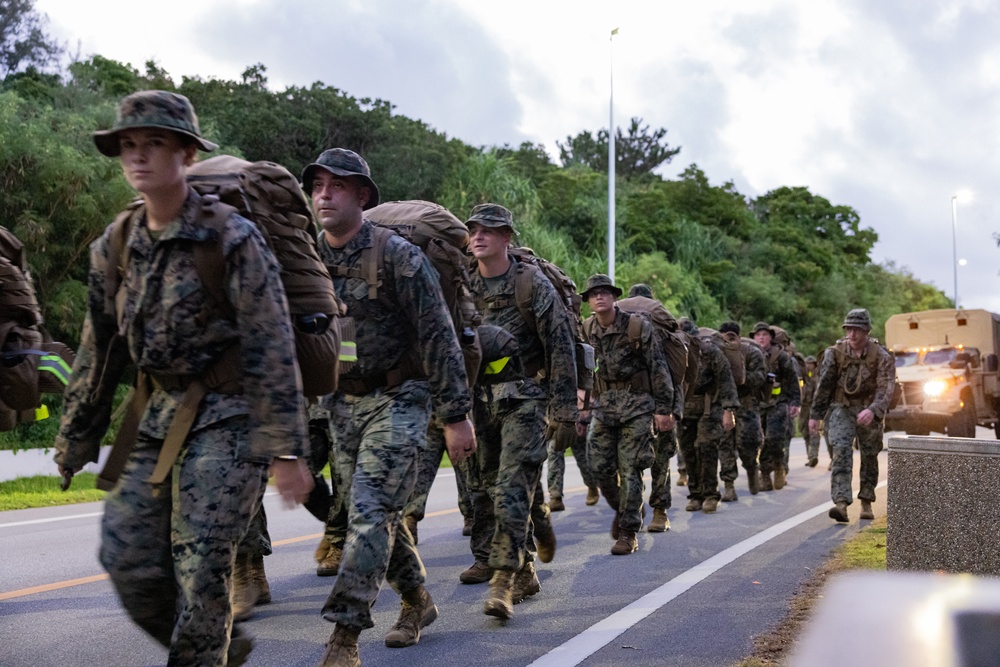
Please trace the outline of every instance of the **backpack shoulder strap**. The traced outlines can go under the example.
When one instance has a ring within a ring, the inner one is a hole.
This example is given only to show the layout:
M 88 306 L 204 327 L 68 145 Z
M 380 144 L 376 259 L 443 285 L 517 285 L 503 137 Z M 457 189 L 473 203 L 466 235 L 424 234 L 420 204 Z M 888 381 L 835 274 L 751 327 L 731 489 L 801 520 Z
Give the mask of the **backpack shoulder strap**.
M 128 263 L 127 242 L 137 216 L 145 204 L 140 200 L 129 204 L 125 210 L 118 214 L 110 226 L 109 236 L 108 261 L 105 270 L 105 312 L 119 320 L 119 326 L 124 297 L 122 286 Z
M 583 324 L 583 328 L 584 334 L 589 342 L 594 339 L 595 332 L 596 328 L 596 316 L 592 315 L 586 319 Z
M 642 330 L 643 320 L 642 316 L 630 312 L 627 325 L 627 334 L 628 338 L 638 350 L 641 346 Z
M 196 272 L 204 288 L 209 294 L 214 306 L 228 319 L 235 318 L 235 311 L 225 293 L 225 259 L 223 251 L 222 236 L 226 222 L 231 215 L 237 212 L 235 208 L 221 203 L 217 197 L 210 195 L 203 196 L 199 211 L 199 224 L 214 231 L 211 240 L 203 243 L 195 243 L 192 250 Z M 202 314 L 203 319 L 208 320 L 208 303 Z
M 537 332 L 537 324 L 533 308 L 534 292 L 534 277 L 539 268 L 532 263 L 515 259 L 515 276 L 514 280 L 515 294 L 515 303 L 524 320 L 532 332 Z

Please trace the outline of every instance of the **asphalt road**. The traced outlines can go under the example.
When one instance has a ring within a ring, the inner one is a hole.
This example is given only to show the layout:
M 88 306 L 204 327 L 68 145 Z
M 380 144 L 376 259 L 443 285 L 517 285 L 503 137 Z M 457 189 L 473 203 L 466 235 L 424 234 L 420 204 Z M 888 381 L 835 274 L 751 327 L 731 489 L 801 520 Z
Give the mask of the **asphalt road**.
M 481 613 L 487 585 L 462 585 L 457 577 L 472 561 L 456 504 L 453 471 L 443 469 L 432 492 L 427 517 L 419 525 L 419 549 L 427 568 L 428 588 L 441 611 L 438 620 L 425 630 L 417 647 L 388 649 L 381 640 L 398 616 L 399 598 L 385 586 L 374 607 L 376 627 L 361 635 L 361 657 L 365 667 L 441 665 L 511 666 L 536 665 L 675 665 L 681 667 L 716 667 L 731 664 L 750 652 L 752 638 L 780 621 L 795 590 L 838 544 L 858 532 L 860 503 L 850 506 L 850 524 L 836 524 L 825 514 L 830 504 L 825 450 L 817 468 L 806 468 L 803 440 L 793 440 L 788 486 L 782 490 L 750 496 L 743 477 L 737 480 L 738 502 L 722 504 L 716 515 L 684 512 L 686 488 L 674 488 L 669 533 L 639 533 L 639 552 L 627 557 L 611 557 L 608 530 L 613 513 L 604 501 L 593 507 L 584 506 L 585 491 L 571 457 L 568 461 L 566 511 L 553 514 L 559 546 L 554 562 L 538 566 L 542 592 L 515 607 L 515 617 L 505 624 Z M 125 667 L 164 664 L 167 653 L 128 621 L 96 559 L 101 503 L 0 513 L 0 667 L 99 665 Z M 265 498 L 276 552 L 265 561 L 274 600 L 244 626 L 258 641 L 248 664 L 310 666 L 317 664 L 333 626 L 318 616 L 333 579 L 316 577 L 312 555 L 322 528 L 304 509 L 283 510 L 275 496 Z M 885 487 L 874 507 L 878 517 L 885 514 Z M 879 460 L 883 481 L 886 468 L 884 451 Z

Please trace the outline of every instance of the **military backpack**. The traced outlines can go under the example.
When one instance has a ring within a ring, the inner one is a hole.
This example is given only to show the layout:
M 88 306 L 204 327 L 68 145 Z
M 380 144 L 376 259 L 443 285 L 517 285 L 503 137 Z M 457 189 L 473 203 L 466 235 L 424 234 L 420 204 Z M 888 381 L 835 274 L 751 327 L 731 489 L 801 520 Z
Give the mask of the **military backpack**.
M 689 372 L 696 372 L 696 365 L 689 363 L 690 357 L 696 352 L 690 349 L 688 336 L 678 330 L 677 322 L 669 311 L 657 300 L 642 296 L 634 296 L 617 301 L 617 305 L 621 311 L 630 314 L 628 326 L 628 337 L 637 347 L 640 341 L 642 320 L 647 319 L 651 322 L 665 356 L 675 390 L 682 389 L 687 391 L 696 378 Z

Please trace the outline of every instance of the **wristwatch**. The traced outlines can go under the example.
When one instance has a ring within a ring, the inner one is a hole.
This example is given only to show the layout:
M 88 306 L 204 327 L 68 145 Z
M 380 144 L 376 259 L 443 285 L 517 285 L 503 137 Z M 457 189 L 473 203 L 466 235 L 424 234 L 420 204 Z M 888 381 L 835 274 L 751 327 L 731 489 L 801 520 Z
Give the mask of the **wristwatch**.
M 446 425 L 450 425 L 459 423 L 464 421 L 469 417 L 464 413 L 459 415 L 454 415 L 443 419 L 443 423 Z

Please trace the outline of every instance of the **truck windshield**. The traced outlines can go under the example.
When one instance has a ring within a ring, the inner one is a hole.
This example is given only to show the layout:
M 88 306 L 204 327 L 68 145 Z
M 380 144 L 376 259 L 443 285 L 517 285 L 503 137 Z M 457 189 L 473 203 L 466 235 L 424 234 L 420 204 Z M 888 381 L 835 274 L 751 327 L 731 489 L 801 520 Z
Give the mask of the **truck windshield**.
M 946 363 L 950 362 L 956 355 L 956 348 L 944 348 L 939 350 L 927 352 L 924 357 L 923 364 L 928 365 L 932 365 Z
M 917 364 L 918 360 L 918 354 L 915 352 L 899 352 L 895 354 L 895 366 L 898 368 Z

